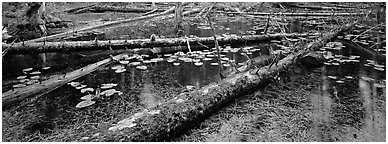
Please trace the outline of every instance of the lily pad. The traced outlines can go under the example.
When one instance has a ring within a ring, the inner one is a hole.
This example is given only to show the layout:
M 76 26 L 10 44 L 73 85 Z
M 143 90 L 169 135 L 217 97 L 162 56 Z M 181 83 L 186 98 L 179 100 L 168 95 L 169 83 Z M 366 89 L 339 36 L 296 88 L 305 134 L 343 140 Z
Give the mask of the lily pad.
M 75 88 L 77 89 L 81 89 L 87 86 L 88 85 L 81 85 L 77 87 Z
M 181 64 L 179 63 L 173 63 L 174 66 L 179 66 Z
M 142 70 L 146 70 L 147 68 L 147 66 L 141 65 L 143 66 L 138 66 L 135 68 Z
M 85 100 L 93 100 L 91 99 L 95 98 L 95 96 L 90 94 L 86 95 L 80 98 L 80 99 Z
M 176 61 L 176 59 L 167 59 L 167 62 L 171 63 L 172 62 Z
M 203 62 L 198 62 L 194 63 L 194 65 L 199 66 L 203 65 Z
M 32 75 L 37 75 L 42 73 L 38 71 L 35 71 L 30 73 Z
M 83 88 L 82 90 L 81 88 L 81 93 L 84 93 L 88 91 L 93 92 L 95 90 L 92 88 Z
M 24 79 L 28 76 L 21 76 L 17 77 L 18 80 L 23 79 Z
M 25 68 L 27 69 L 23 69 L 23 71 L 27 72 L 32 70 L 34 68 Z
M 41 69 L 46 70 L 52 68 L 50 67 L 44 67 Z
M 31 79 L 39 79 L 41 77 L 39 76 L 32 76 Z
M 337 77 L 335 76 L 327 76 L 328 78 L 333 79 L 337 79 Z
M 106 84 L 102 84 L 101 89 L 106 89 L 111 88 L 115 86 L 117 86 L 117 84 L 112 83 L 108 83 Z
M 126 60 L 122 60 L 124 61 L 119 61 L 120 64 L 128 64 L 130 62 Z
M 121 92 L 114 89 L 108 89 L 110 90 L 106 90 L 100 93 L 101 95 L 110 96 L 114 94 L 114 93 L 118 93 L 118 94 Z
M 76 87 L 80 85 L 82 83 L 78 82 L 72 82 L 68 83 L 68 84 L 74 87 Z
M 117 66 L 113 66 L 111 69 L 115 70 L 119 69 L 123 69 L 124 67 L 121 65 L 115 65 Z
M 82 108 L 87 107 L 94 104 L 95 102 L 96 101 L 88 100 L 84 100 L 86 101 L 82 101 L 76 105 L 76 108 Z
M 210 65 L 214 66 L 218 66 L 220 64 L 216 63 L 211 63 Z
M 129 66 L 136 66 L 141 64 L 141 62 L 132 62 L 127 65 Z
M 115 73 L 121 73 L 126 71 L 126 69 L 124 67 L 123 69 L 119 69 L 115 70 Z

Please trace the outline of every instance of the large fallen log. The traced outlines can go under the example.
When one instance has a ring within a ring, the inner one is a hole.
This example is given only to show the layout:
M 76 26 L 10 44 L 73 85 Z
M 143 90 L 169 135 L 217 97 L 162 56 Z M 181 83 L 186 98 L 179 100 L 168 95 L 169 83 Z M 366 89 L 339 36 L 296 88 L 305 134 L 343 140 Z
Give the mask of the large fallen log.
M 241 14 L 254 15 L 265 16 L 269 15 L 284 16 L 362 16 L 368 14 L 366 13 L 335 13 L 337 12 L 329 13 L 276 13 L 258 12 L 230 12 L 218 11 L 214 11 L 218 13 L 235 14 Z
M 290 4 L 286 6 L 290 7 L 301 8 L 306 9 L 321 10 L 353 10 L 356 8 L 347 8 L 337 7 L 333 7 L 317 6 L 308 5 L 294 4 Z
M 61 52 L 80 51 L 97 50 L 126 49 L 143 48 L 162 47 L 183 45 L 187 45 L 186 38 L 167 38 L 163 39 L 156 39 L 156 41 L 150 41 L 150 39 L 119 40 L 97 41 L 81 41 L 59 42 L 49 42 L 27 43 L 17 43 L 12 45 L 3 43 L 2 45 L 3 49 L 9 49 L 7 53 L 12 54 L 41 53 L 54 52 Z M 300 34 L 295 33 L 291 34 L 278 34 L 258 35 L 254 35 L 234 36 L 216 37 L 220 44 L 234 43 L 256 41 L 264 41 L 274 39 L 279 39 L 285 37 L 295 38 L 299 37 L 308 36 L 308 34 Z M 188 38 L 190 45 L 197 45 L 200 43 L 204 45 L 214 45 L 214 37 L 201 37 L 199 38 Z
M 113 62 L 114 60 L 112 59 L 119 59 L 123 57 L 123 56 L 128 54 L 120 54 L 110 58 L 88 65 L 84 67 L 68 73 L 54 76 L 53 77 L 38 84 L 38 83 L 21 88 L 20 88 L 2 93 L 2 106 L 3 108 L 11 104 L 22 100 L 31 96 L 44 94 L 49 92 L 69 82 L 97 70 L 101 67 L 109 64 Z
M 246 72 L 238 74 L 215 83 L 210 84 L 196 91 L 183 93 L 171 100 L 155 107 L 135 114 L 119 122 L 111 127 L 103 133 L 95 134 L 91 137 L 88 136 L 81 139 L 83 141 L 166 141 L 183 133 L 200 122 L 207 117 L 239 96 L 251 93 L 253 91 L 276 75 L 280 72 L 285 70 L 310 51 L 321 47 L 340 33 L 347 30 L 356 23 L 352 23 L 345 26 L 338 31 L 327 34 L 323 37 L 305 46 L 295 53 L 289 55 L 274 65 L 270 66 L 266 66 Z
M 26 41 L 24 42 L 36 42 L 48 40 L 55 39 L 63 37 L 65 37 L 76 32 L 90 31 L 91 30 L 105 28 L 119 25 L 141 20 L 152 18 L 159 16 L 165 15 L 169 13 L 173 12 L 173 11 L 175 7 L 173 7 L 168 10 L 161 13 L 138 17 L 130 19 L 121 20 L 110 22 L 105 23 L 100 25 L 88 27 L 80 29 L 74 31 L 70 31 L 58 34 L 48 36 L 35 39 Z

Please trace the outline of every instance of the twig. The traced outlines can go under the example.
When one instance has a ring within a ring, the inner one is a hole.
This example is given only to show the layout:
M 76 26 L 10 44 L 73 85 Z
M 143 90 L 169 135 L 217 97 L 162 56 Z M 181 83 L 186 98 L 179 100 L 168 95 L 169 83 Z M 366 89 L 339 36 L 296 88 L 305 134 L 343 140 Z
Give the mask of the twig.
M 222 74 L 223 68 L 221 62 L 221 57 L 218 43 L 215 32 L 210 20 L 210 17 L 207 17 L 207 21 L 208 21 L 210 27 L 213 34 L 214 39 L 215 43 L 215 47 L 217 51 L 218 58 L 218 62 L 220 69 L 219 68 L 220 72 L 219 73 L 221 77 L 222 80 L 224 77 Z
M 187 46 L 189 50 L 189 52 L 192 52 L 190 46 L 189 41 L 187 36 L 185 36 L 187 44 Z
M 270 15 L 268 15 L 267 23 L 266 24 L 265 29 L 263 33 L 266 34 L 267 34 L 268 28 L 269 27 Z
M 361 33 L 351 40 L 353 41 L 365 33 L 370 31 L 377 27 L 378 27 L 386 23 L 382 23 L 380 24 L 379 24 Z

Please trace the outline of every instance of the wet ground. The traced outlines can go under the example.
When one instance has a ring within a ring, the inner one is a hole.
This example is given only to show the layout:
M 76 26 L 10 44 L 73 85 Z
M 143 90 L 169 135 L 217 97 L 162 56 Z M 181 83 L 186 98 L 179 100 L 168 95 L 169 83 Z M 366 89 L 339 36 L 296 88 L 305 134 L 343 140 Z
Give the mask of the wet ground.
M 315 69 L 308 69 L 301 65 L 296 66 L 287 74 L 283 74 L 279 80 L 275 80 L 269 85 L 264 88 L 260 88 L 252 95 L 245 96 L 216 113 L 196 128 L 191 130 L 175 141 L 381 141 L 385 140 L 385 86 L 385 60 L 358 49 L 353 46 L 372 47 L 378 40 L 372 38 L 379 36 L 385 40 L 385 29 L 381 28 L 376 31 L 371 31 L 370 37 L 360 37 L 355 44 L 348 41 L 356 37 L 348 34 L 358 34 L 370 27 L 360 28 L 338 38 L 336 43 L 330 43 L 315 53 L 324 53 L 326 60 L 323 66 Z M 78 140 L 86 135 L 92 135 L 98 132 L 102 133 L 113 124 L 135 113 L 154 107 L 171 99 L 182 92 L 195 90 L 210 83 L 220 80 L 219 70 L 220 66 L 215 59 L 216 55 L 214 48 L 191 52 L 185 51 L 171 54 L 135 55 L 131 54 L 127 57 L 61 87 L 41 97 L 28 99 L 19 105 L 3 111 L 3 141 L 71 141 Z M 15 55 L 3 58 L 3 92 L 11 89 L 12 85 L 30 82 L 35 75 L 43 76 L 42 80 L 54 74 L 73 70 L 105 58 L 110 55 L 102 52 L 88 52 L 63 54 L 57 53 L 50 53 L 43 55 Z M 221 48 L 222 66 L 227 73 L 235 71 L 233 64 L 239 66 L 249 59 L 270 55 L 269 49 L 280 50 L 285 49 L 278 44 L 284 45 L 289 42 L 283 41 L 273 41 L 263 44 L 255 44 L 234 46 L 226 45 Z M 216 33 L 223 34 L 256 34 L 259 27 L 263 27 L 263 23 L 256 21 L 251 17 L 229 17 L 225 16 L 223 20 L 215 23 Z M 198 22 L 187 26 L 184 34 L 198 36 L 212 36 L 211 29 L 204 23 Z M 107 37 L 120 38 L 147 38 L 152 31 L 164 24 L 154 24 L 150 29 L 140 33 L 126 36 L 113 33 Z M 82 101 L 81 97 L 88 96 L 94 97 L 92 105 L 81 108 L 77 108 Z M 385 57 L 385 47 L 378 45 L 373 48 Z M 171 35 L 171 31 L 153 31 L 165 35 Z M 38 70 L 41 74 L 30 74 Z M 150 20 L 145 23 L 156 23 Z M 24 75 L 28 77 L 16 79 Z M 11 81 L 6 84 L 4 80 Z

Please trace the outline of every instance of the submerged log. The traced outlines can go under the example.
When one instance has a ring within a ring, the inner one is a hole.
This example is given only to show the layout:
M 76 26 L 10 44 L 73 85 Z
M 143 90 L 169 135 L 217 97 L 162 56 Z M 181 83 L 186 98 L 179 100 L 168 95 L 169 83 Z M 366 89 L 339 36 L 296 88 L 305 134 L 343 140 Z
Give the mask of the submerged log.
M 162 47 L 183 45 L 187 45 L 186 38 L 167 38 L 163 39 L 156 39 L 156 41 L 150 41 L 150 39 L 119 40 L 99 41 L 83 41 L 61 42 L 50 42 L 28 43 L 17 43 L 12 45 L 10 44 L 2 44 L 3 49 L 5 48 L 9 48 L 8 54 L 40 53 L 53 52 L 61 52 L 80 51 L 97 50 L 126 49 L 143 48 Z M 295 38 L 305 36 L 310 36 L 307 34 L 298 34 L 294 33 L 292 34 L 279 34 L 257 35 L 233 36 L 220 37 L 216 37 L 220 44 L 235 43 L 247 42 L 254 41 L 265 41 L 273 39 L 279 39 L 285 37 Z M 190 45 L 198 45 L 198 43 L 202 43 L 204 45 L 214 45 L 214 37 L 201 37 L 199 38 L 188 38 Z
M 107 11 L 111 12 L 115 12 L 132 13 L 145 13 L 150 11 L 154 9 L 144 8 L 135 8 L 125 7 L 109 6 L 94 6 L 96 7 L 92 7 L 87 11 L 94 12 L 107 12 Z M 157 11 L 166 11 L 163 9 L 157 9 Z
M 107 130 L 102 130 L 107 132 L 101 133 L 97 136 L 93 137 L 88 136 L 83 138 L 82 141 L 165 141 L 182 134 L 190 128 L 194 126 L 213 113 L 221 107 L 226 105 L 239 96 L 251 93 L 259 87 L 264 84 L 280 72 L 285 70 L 306 54 L 311 50 L 319 48 L 332 39 L 341 32 L 347 30 L 356 23 L 352 23 L 347 25 L 339 30 L 325 35 L 325 36 L 305 46 L 295 53 L 291 54 L 279 61 L 276 65 L 266 66 L 229 77 L 216 83 L 212 83 L 196 91 L 182 93 L 173 99 L 148 110 L 145 110 L 127 118 L 117 123 Z
M 128 55 L 126 54 L 120 54 L 110 58 L 88 65 L 84 67 L 68 73 L 64 74 L 57 75 L 52 78 L 49 79 L 36 84 L 31 85 L 21 88 L 13 90 L 12 90 L 2 93 L 2 106 L 3 108 L 8 106 L 9 105 L 35 95 L 41 95 L 49 92 L 69 82 L 97 70 L 102 66 L 108 65 L 114 61 L 113 59 L 119 59 L 125 55 Z

